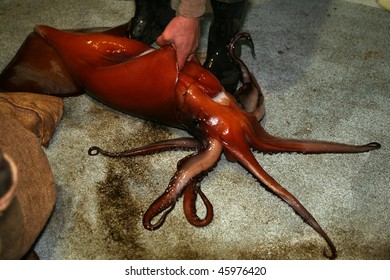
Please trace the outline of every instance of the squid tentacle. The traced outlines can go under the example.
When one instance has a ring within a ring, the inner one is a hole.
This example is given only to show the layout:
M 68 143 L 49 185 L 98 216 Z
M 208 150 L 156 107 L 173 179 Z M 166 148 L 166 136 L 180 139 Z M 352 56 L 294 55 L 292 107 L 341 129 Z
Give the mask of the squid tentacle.
M 232 39 L 228 46 L 229 54 L 232 60 L 239 66 L 241 73 L 242 85 L 234 94 L 235 98 L 239 101 L 245 111 L 255 115 L 258 120 L 262 119 L 265 113 L 264 98 L 260 88 L 255 78 L 249 70 L 245 63 L 238 57 L 235 51 L 235 46 L 238 41 L 242 39 L 246 39 L 249 43 L 252 51 L 253 56 L 255 56 L 253 40 L 248 32 L 240 32 L 235 35 Z
M 265 111 L 263 103 L 264 99 L 258 83 L 245 64 L 237 55 L 235 51 L 235 46 L 240 39 L 245 39 L 249 42 L 253 56 L 255 56 L 253 40 L 248 32 L 240 32 L 233 37 L 228 46 L 230 56 L 233 61 L 239 66 L 241 73 L 242 86 L 233 94 L 239 99 L 246 111 L 256 115 L 259 121 L 263 116 Z M 206 196 L 201 190 L 200 183 L 200 179 L 196 179 L 196 181 L 191 182 L 185 187 L 183 206 L 184 212 L 187 219 L 192 225 L 199 227 L 203 227 L 207 225 L 212 221 L 214 213 L 212 205 Z M 200 218 L 197 214 L 196 204 L 195 206 L 198 194 L 206 208 L 206 214 L 204 218 Z
M 201 179 L 196 179 L 189 183 L 185 189 L 184 196 L 183 207 L 185 215 L 189 223 L 197 227 L 203 227 L 208 225 L 212 220 L 214 215 L 213 211 L 213 207 L 211 203 L 206 196 L 201 190 L 200 181 L 203 177 L 203 175 Z M 199 218 L 196 207 L 195 203 L 198 195 L 199 195 L 206 209 L 206 214 L 204 218 Z
M 205 148 L 198 153 L 186 157 L 179 161 L 177 170 L 175 174 L 172 178 L 167 188 L 163 194 L 153 202 L 144 215 L 143 222 L 145 228 L 149 230 L 156 230 L 163 224 L 167 214 L 166 209 L 169 213 L 173 208 L 179 196 L 181 195 L 192 179 L 212 168 L 219 159 L 222 152 L 222 146 L 216 139 L 211 139 Z M 156 223 L 152 223 L 152 220 L 162 213 L 162 215 Z
M 200 150 L 202 146 L 201 142 L 194 138 L 184 137 L 182 138 L 165 140 L 154 143 L 140 147 L 119 152 L 111 152 L 107 151 L 95 146 L 90 147 L 87 153 L 91 156 L 95 156 L 99 154 L 110 157 L 132 157 L 134 156 L 151 154 L 171 150 L 176 150 L 180 149 L 189 150 Z
M 141 147 L 119 152 L 110 152 L 95 146 L 91 147 L 88 152 L 89 155 L 94 156 L 100 154 L 110 157 L 130 157 L 149 154 L 171 150 L 181 149 L 190 150 L 201 150 L 201 142 L 194 138 L 185 137 L 176 139 L 162 141 Z M 200 189 L 200 185 L 193 186 L 193 182 L 189 182 L 185 188 L 186 189 L 184 197 L 184 206 L 186 217 L 191 224 L 198 227 L 205 226 L 211 222 L 213 217 L 213 207 L 205 195 Z M 162 214 L 159 220 L 153 225 L 153 229 L 156 229 L 162 226 L 168 214 L 172 211 L 176 204 L 176 200 L 168 199 L 168 203 L 165 196 L 162 196 L 154 202 L 156 204 L 165 205 L 162 210 L 154 215 Z M 198 194 L 205 205 L 207 212 L 206 217 L 202 219 L 197 216 L 195 202 Z
M 252 80 L 252 76 L 251 78 L 250 72 L 245 64 L 237 55 L 235 51 L 235 47 L 238 41 L 244 39 L 249 43 L 252 53 L 253 56 L 255 56 L 254 45 L 251 35 L 247 32 L 243 31 L 238 33 L 232 38 L 227 47 L 229 51 L 229 54 L 232 60 L 239 66 L 242 76 L 242 80 L 243 84 L 249 84 Z
M 266 153 L 291 152 L 297 152 L 307 154 L 330 153 L 357 153 L 366 152 L 377 149 L 381 147 L 380 143 L 373 142 L 363 145 L 353 145 L 334 142 L 313 140 L 303 140 L 279 138 L 271 135 L 264 129 L 259 124 L 256 128 L 255 134 L 250 138 L 253 148 Z
M 249 145 L 242 139 L 243 146 L 239 149 L 225 147 L 232 153 L 243 166 L 245 168 L 256 178 L 261 182 L 270 190 L 276 195 L 287 203 L 305 222 L 324 238 L 329 247 L 331 251 L 331 255 L 324 254 L 330 259 L 336 259 L 337 253 L 335 246 L 332 241 L 326 233 L 306 208 L 299 202 L 297 198 L 284 188 L 262 168 L 255 158 L 250 149 Z
M 253 55 L 255 57 L 253 40 L 248 32 L 240 32 L 235 35 L 227 46 L 231 59 L 239 66 L 241 73 L 242 86 L 234 93 L 234 96 L 240 100 L 244 108 L 248 112 L 253 113 L 261 107 L 264 108 L 262 105 L 264 99 L 260 89 L 255 79 L 243 61 L 239 58 L 235 52 L 235 46 L 240 39 L 245 39 L 249 42 Z M 213 218 L 213 206 L 205 195 L 201 190 L 200 185 L 200 181 L 192 182 L 185 188 L 183 207 L 186 218 L 193 225 L 199 227 L 203 227 L 209 224 Z M 202 220 L 197 214 L 197 210 L 195 205 L 198 193 L 206 208 L 206 215 Z M 260 120 L 264 114 L 264 109 L 262 109 L 262 113 L 258 113 Z

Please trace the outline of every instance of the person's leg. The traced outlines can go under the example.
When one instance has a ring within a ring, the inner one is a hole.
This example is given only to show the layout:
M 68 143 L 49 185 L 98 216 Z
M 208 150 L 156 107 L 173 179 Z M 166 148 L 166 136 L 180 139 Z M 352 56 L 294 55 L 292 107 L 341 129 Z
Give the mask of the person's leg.
M 226 46 L 236 32 L 238 32 L 241 26 L 246 5 L 246 0 L 211 0 L 214 17 L 213 21 L 210 27 L 208 41 L 207 56 L 204 65 L 204 67 L 210 71 L 219 79 L 221 83 L 228 92 L 232 93 L 236 90 L 240 75 L 238 68 L 232 62 L 228 55 Z
M 126 37 L 138 40 L 148 44 L 152 44 L 161 33 L 162 33 L 166 26 L 175 15 L 175 11 L 171 7 L 170 0 L 135 0 L 135 13 L 133 17 L 129 22 Z

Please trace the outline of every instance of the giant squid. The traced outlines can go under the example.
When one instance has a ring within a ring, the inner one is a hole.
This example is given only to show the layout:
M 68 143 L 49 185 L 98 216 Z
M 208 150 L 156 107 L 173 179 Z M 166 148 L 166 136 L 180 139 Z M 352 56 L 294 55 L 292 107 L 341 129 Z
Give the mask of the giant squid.
M 178 162 L 176 171 L 169 182 L 167 187 L 145 212 L 143 219 L 144 228 L 154 230 L 162 226 L 169 212 L 173 210 L 179 198 L 183 196 L 184 213 L 188 221 L 195 226 L 207 226 L 213 219 L 213 207 L 201 189 L 201 181 L 217 164 L 223 153 L 230 162 L 237 162 L 254 176 L 262 185 L 284 201 L 308 224 L 323 237 L 330 249 L 330 253 L 324 253 L 328 258 L 333 259 L 337 256 L 336 248 L 329 236 L 299 200 L 265 171 L 254 156 L 253 151 L 269 153 L 291 152 L 308 154 L 327 153 L 357 153 L 366 152 L 380 148 L 380 143 L 374 142 L 363 145 L 353 145 L 323 141 L 286 139 L 270 135 L 260 124 L 265 112 L 264 100 L 260 87 L 255 78 L 235 52 L 236 42 L 244 37 L 254 49 L 249 33 L 242 32 L 233 38 L 228 48 L 231 57 L 242 72 L 242 86 L 234 93 L 228 93 L 214 76 L 196 61 L 188 61 L 182 70 L 177 69 L 175 49 L 171 45 L 160 48 L 155 48 L 140 42 L 120 36 L 123 26 L 102 32 L 94 32 L 90 30 L 74 31 L 63 31 L 47 26 L 35 26 L 34 31 L 25 42 L 13 60 L 0 76 L 0 87 L 4 90 L 29 90 L 49 94 L 70 95 L 80 92 L 85 92 L 99 101 L 115 109 L 130 115 L 188 131 L 191 137 L 166 140 L 122 152 L 109 152 L 94 146 L 87 152 L 91 155 L 101 154 L 112 157 L 144 155 L 168 150 L 181 149 L 195 151 Z M 195 202 L 199 196 L 207 209 L 204 219 L 198 216 Z M 41 54 L 39 60 L 34 56 L 37 52 Z

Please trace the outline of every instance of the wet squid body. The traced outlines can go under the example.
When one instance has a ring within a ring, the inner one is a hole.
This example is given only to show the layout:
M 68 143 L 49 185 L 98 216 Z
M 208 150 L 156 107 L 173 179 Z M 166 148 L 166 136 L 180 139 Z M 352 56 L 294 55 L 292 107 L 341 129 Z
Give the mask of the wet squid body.
M 101 102 L 115 109 L 137 117 L 184 129 L 194 137 L 167 140 L 123 152 L 108 152 L 93 146 L 89 151 L 90 155 L 102 154 L 113 157 L 143 155 L 162 151 L 182 149 L 195 151 L 178 162 L 177 169 L 165 190 L 150 206 L 144 215 L 143 222 L 145 228 L 149 230 L 158 229 L 164 222 L 168 214 L 174 207 L 180 196 L 183 196 L 184 212 L 188 221 L 195 226 L 207 226 L 213 219 L 213 207 L 201 189 L 200 185 L 203 178 L 217 164 L 223 152 L 229 161 L 238 162 L 267 188 L 287 203 L 307 223 L 324 238 L 330 249 L 327 258 L 336 258 L 336 249 L 330 238 L 304 206 L 263 169 L 253 155 L 252 150 L 267 153 L 291 152 L 304 153 L 355 153 L 366 152 L 380 148 L 380 144 L 375 142 L 363 145 L 352 145 L 322 141 L 310 141 L 278 138 L 266 132 L 259 122 L 264 115 L 263 97 L 258 83 L 241 60 L 235 55 L 234 46 L 239 39 L 246 39 L 253 46 L 250 35 L 244 32 L 233 38 L 229 47 L 231 56 L 240 68 L 242 73 L 242 86 L 233 94 L 226 92 L 215 77 L 197 62 L 188 62 L 181 71 L 177 70 L 175 51 L 171 46 L 155 49 L 140 42 L 119 36 L 120 28 L 98 33 L 82 33 L 61 31 L 47 26 L 37 26 L 32 36 L 43 46 L 39 51 L 46 53 L 46 59 L 51 65 L 56 64 L 55 71 L 45 66 L 33 54 L 35 41 L 26 43 L 16 55 L 23 58 L 10 63 L 0 78 L 0 82 L 7 85 L 7 89 L 16 90 L 23 86 L 39 92 L 54 93 L 58 91 L 71 94 L 80 91 L 84 91 Z M 19 82 L 12 84 L 9 74 L 21 63 L 38 73 L 32 78 L 13 73 Z M 197 214 L 195 202 L 199 196 L 207 210 L 205 217 L 201 218 Z M 50 79 L 55 80 L 57 85 L 48 85 L 42 81 Z

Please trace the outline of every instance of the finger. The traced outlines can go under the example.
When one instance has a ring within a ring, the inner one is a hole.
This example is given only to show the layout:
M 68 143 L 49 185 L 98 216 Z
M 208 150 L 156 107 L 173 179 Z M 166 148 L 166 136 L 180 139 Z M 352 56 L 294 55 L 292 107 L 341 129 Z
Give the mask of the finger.
M 186 61 L 186 57 L 182 56 L 183 55 L 178 55 L 177 57 L 177 61 L 179 70 L 181 70 L 183 68 Z
M 161 47 L 171 43 L 170 41 L 165 40 L 164 36 L 162 35 L 161 35 L 156 39 L 156 43 Z

